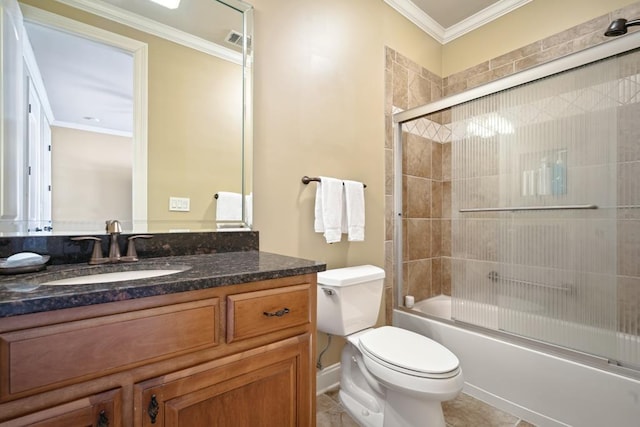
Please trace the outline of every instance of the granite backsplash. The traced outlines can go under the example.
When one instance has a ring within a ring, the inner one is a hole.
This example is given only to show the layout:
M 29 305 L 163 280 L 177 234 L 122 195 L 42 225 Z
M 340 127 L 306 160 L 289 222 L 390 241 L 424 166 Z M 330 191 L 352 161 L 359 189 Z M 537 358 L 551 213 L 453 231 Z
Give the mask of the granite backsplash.
M 255 231 L 226 231 L 218 232 L 153 233 L 153 237 L 149 239 L 135 239 L 137 255 L 140 259 L 175 256 L 195 255 L 247 251 L 257 251 L 259 247 L 259 233 Z M 20 252 L 32 252 L 51 257 L 49 264 L 54 265 L 81 263 L 87 263 L 91 255 L 94 241 L 72 241 L 70 236 L 25 236 L 13 237 L 0 237 L 0 258 L 5 258 Z M 119 244 L 122 255 L 126 254 L 129 237 L 136 234 L 123 234 L 119 235 Z M 101 239 L 103 253 L 108 255 L 109 241 L 110 235 L 93 235 Z

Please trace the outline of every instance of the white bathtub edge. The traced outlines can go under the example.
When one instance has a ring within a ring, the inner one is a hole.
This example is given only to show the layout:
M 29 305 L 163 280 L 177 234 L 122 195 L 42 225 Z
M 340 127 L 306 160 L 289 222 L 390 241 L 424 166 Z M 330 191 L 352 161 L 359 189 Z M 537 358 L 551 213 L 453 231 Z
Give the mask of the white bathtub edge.
M 628 426 L 637 425 L 637 415 L 640 411 L 640 381 L 608 372 L 481 334 L 400 310 L 393 310 L 393 324 L 429 337 L 442 344 L 454 353 L 460 360 L 465 380 L 465 392 L 498 408 L 536 424 L 540 427 L 553 427 L 571 425 L 586 427 L 600 427 L 604 425 Z
M 542 414 L 535 412 L 506 399 L 504 399 L 485 390 L 465 382 L 463 392 L 479 400 L 537 426 L 560 427 L 571 427 L 569 425 L 548 417 Z

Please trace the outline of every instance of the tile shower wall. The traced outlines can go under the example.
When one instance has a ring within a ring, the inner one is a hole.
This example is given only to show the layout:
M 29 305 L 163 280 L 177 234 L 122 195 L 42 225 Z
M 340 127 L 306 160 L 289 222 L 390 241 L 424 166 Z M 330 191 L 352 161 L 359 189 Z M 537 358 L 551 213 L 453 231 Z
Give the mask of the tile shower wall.
M 442 79 L 391 48 L 386 48 L 385 103 L 386 134 L 385 141 L 385 200 L 386 204 L 385 265 L 387 275 L 385 291 L 387 323 L 391 324 L 391 317 L 397 286 L 402 286 L 402 295 L 414 294 L 416 299 L 441 294 L 450 294 L 451 217 L 451 146 L 447 136 L 450 114 L 446 111 L 438 113 L 407 126 L 403 135 L 403 241 L 403 284 L 396 283 L 393 232 L 393 210 L 394 174 L 392 113 L 418 106 L 471 88 L 604 42 L 603 30 L 613 19 L 640 15 L 640 2 L 638 2 L 503 55 Z M 640 216 L 640 132 L 632 120 L 620 130 L 619 165 L 620 185 L 618 198 L 620 202 L 618 230 L 618 293 L 620 319 L 620 330 L 633 334 L 640 334 L 640 322 L 637 318 L 640 295 Z M 619 116 L 639 114 L 637 106 L 620 108 Z

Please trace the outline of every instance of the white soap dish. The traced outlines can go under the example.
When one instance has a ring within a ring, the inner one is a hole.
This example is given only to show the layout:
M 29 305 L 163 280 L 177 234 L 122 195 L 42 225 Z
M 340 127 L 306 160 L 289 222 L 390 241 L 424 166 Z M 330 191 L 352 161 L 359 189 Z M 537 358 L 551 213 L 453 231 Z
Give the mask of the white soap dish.
M 46 268 L 46 264 L 51 257 L 47 255 L 41 255 L 30 252 L 22 252 L 13 255 L 5 259 L 0 259 L 0 274 L 15 274 L 33 272 L 44 270 Z

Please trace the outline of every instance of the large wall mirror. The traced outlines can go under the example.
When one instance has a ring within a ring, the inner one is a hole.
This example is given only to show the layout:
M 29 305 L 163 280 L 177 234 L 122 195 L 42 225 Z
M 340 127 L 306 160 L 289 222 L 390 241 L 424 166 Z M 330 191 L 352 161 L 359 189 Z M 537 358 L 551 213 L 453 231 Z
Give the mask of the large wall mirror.
M 2 0 L 2 126 L 0 134 L 0 232 L 4 235 L 33 235 L 103 233 L 105 220 L 120 219 L 125 232 L 209 231 L 252 228 L 252 6 L 241 1 L 231 0 Z

